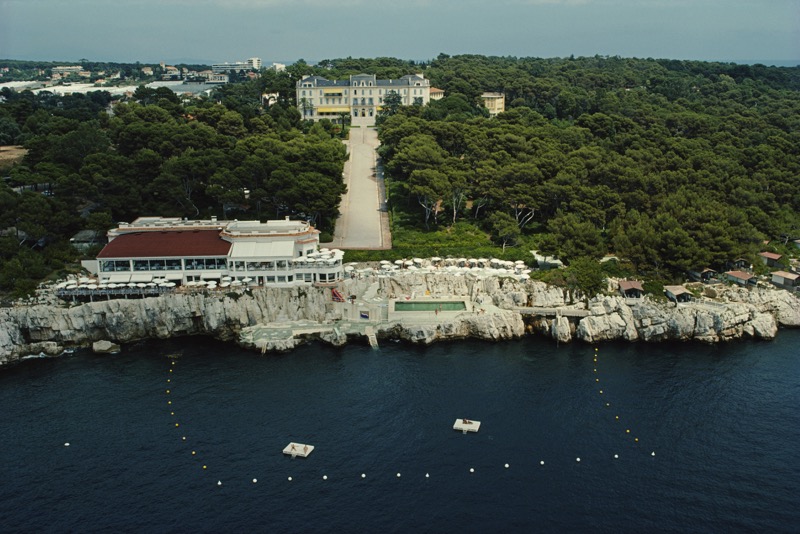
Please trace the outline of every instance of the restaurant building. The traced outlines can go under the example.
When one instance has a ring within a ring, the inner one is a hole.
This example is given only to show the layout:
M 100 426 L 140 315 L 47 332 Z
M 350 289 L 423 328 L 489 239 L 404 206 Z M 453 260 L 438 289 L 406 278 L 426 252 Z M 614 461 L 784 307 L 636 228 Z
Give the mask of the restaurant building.
M 108 243 L 94 260 L 82 262 L 85 269 L 98 277 L 100 283 L 145 283 L 166 281 L 183 284 L 213 281 L 234 285 L 288 285 L 307 284 L 332 285 L 343 278 L 343 251 L 319 249 L 319 232 L 307 222 L 290 220 L 250 221 L 187 220 L 178 218 L 142 217 L 130 223 L 123 223 L 108 232 Z

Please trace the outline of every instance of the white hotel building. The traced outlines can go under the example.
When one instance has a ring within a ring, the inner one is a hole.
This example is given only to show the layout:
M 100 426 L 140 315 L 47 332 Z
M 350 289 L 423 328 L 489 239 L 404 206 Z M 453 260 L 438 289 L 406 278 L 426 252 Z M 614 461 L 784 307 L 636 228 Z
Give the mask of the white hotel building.
M 396 80 L 390 79 L 376 79 L 376 75 L 361 74 L 350 76 L 348 80 L 330 80 L 317 76 L 305 76 L 296 84 L 296 97 L 299 110 L 305 120 L 316 120 L 327 118 L 335 122 L 339 121 L 344 112 L 355 118 L 363 118 L 362 121 L 353 121 L 365 125 L 374 125 L 376 113 L 381 109 L 384 97 L 392 92 L 401 95 L 403 105 L 426 105 L 430 100 L 430 81 L 424 78 L 423 74 L 407 75 Z
M 252 221 L 185 220 L 178 218 L 142 217 L 130 223 L 123 223 L 108 232 L 109 242 L 94 260 L 82 262 L 85 269 L 98 277 L 100 283 L 148 283 L 158 279 L 183 284 L 190 282 L 219 280 L 254 285 L 334 284 L 343 278 L 343 251 L 337 250 L 319 249 L 319 232 L 306 221 L 272 220 L 266 222 Z

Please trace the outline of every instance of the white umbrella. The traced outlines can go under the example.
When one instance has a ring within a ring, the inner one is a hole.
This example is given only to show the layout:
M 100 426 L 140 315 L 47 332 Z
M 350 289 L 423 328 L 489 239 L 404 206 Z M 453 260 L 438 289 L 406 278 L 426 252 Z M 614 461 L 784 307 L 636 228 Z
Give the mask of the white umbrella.
M 404 261 L 402 260 L 396 260 L 395 259 L 394 264 L 399 265 L 397 266 L 403 265 Z
M 169 282 L 169 281 L 162 284 L 166 287 L 167 287 L 171 288 L 176 286 L 177 285 L 173 282 Z
M 344 269 L 345 272 L 350 272 L 354 270 L 354 267 L 349 265 L 347 266 L 345 266 Z
M 78 282 L 82 284 L 89 283 L 90 281 L 90 279 L 86 277 L 80 277 L 78 280 Z
M 379 264 L 380 263 L 382 265 L 390 264 L 391 262 L 387 260 L 380 260 Z
M 432 257 L 431 260 L 433 262 L 437 262 L 441 261 L 441 258 L 439 257 Z
M 241 280 L 241 281 L 245 283 L 251 282 L 253 279 L 249 277 L 246 277 Z
M 411 260 L 406 260 L 404 263 L 405 266 L 409 266 L 413 265 L 414 262 Z
M 147 287 L 148 286 L 144 283 L 138 283 L 134 285 L 137 286 L 135 287 L 142 289 Z
M 418 269 L 417 267 L 412 265 L 413 266 L 409 266 L 408 269 L 410 271 L 417 271 Z
M 77 288 L 77 284 L 73 283 L 69 283 L 63 288 L 66 289 L 73 289 Z
M 56 288 L 59 289 L 65 288 L 68 284 L 69 286 L 69 282 L 61 282 L 56 285 Z
M 119 286 L 115 283 L 110 283 L 106 286 L 110 289 L 115 289 Z
M 224 282 L 230 282 L 232 279 L 232 277 L 228 276 L 226 276 L 222 278 L 223 283 Z
M 232 284 L 229 282 L 222 282 L 220 285 L 221 288 L 226 288 L 230 286 Z
M 95 284 L 90 284 L 86 286 L 87 289 L 94 290 L 98 288 L 99 287 Z
M 390 264 L 383 264 L 382 266 L 381 264 L 381 269 L 385 270 L 389 270 L 393 269 L 393 266 Z
M 231 286 L 240 286 L 242 285 L 242 281 L 238 280 L 235 280 L 231 282 Z

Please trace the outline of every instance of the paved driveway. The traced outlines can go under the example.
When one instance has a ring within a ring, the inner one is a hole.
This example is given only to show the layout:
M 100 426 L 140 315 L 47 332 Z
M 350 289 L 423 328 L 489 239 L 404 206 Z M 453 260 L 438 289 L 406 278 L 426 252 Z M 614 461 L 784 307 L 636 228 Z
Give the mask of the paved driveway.
M 375 249 L 390 248 L 390 243 L 384 234 L 388 234 L 386 227 L 388 221 L 382 196 L 383 188 L 379 182 L 383 180 L 376 167 L 376 149 L 379 145 L 376 129 L 363 126 L 351 129 L 348 143 L 349 159 L 344 166 L 344 180 L 348 190 L 343 196 L 340 208 L 340 215 L 336 225 L 333 246 L 342 249 Z

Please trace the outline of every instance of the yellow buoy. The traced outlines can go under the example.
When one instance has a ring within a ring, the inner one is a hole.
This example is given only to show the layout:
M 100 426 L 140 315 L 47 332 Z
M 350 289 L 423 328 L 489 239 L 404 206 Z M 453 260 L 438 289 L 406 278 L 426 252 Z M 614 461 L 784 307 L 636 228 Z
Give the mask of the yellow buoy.
M 186 437 L 184 435 L 182 438 L 183 441 L 186 441 Z
M 171 401 L 166 402 L 169 404 L 167 405 L 171 405 Z
M 635 438 L 635 442 L 638 442 L 640 440 L 637 438 Z
M 626 433 L 630 433 L 630 429 L 626 429 Z
M 202 469 L 206 470 L 208 468 L 206 467 L 208 466 L 204 465 L 203 464 Z
M 179 423 L 175 423 L 175 426 L 178 427 L 179 425 Z
M 191 453 L 192 455 L 196 455 L 196 451 L 192 451 Z
M 170 391 L 168 388 L 166 391 L 166 394 L 169 394 L 170 392 Z
M 174 412 L 171 412 L 171 415 L 174 416 L 175 415 Z
M 614 417 L 616 418 L 614 419 L 619 420 L 619 416 L 618 415 Z
M 168 383 L 171 382 L 171 379 L 168 379 L 167 381 Z
M 596 378 L 596 382 L 599 382 L 599 378 Z
M 603 394 L 603 390 L 600 390 L 599 393 L 602 394 Z

